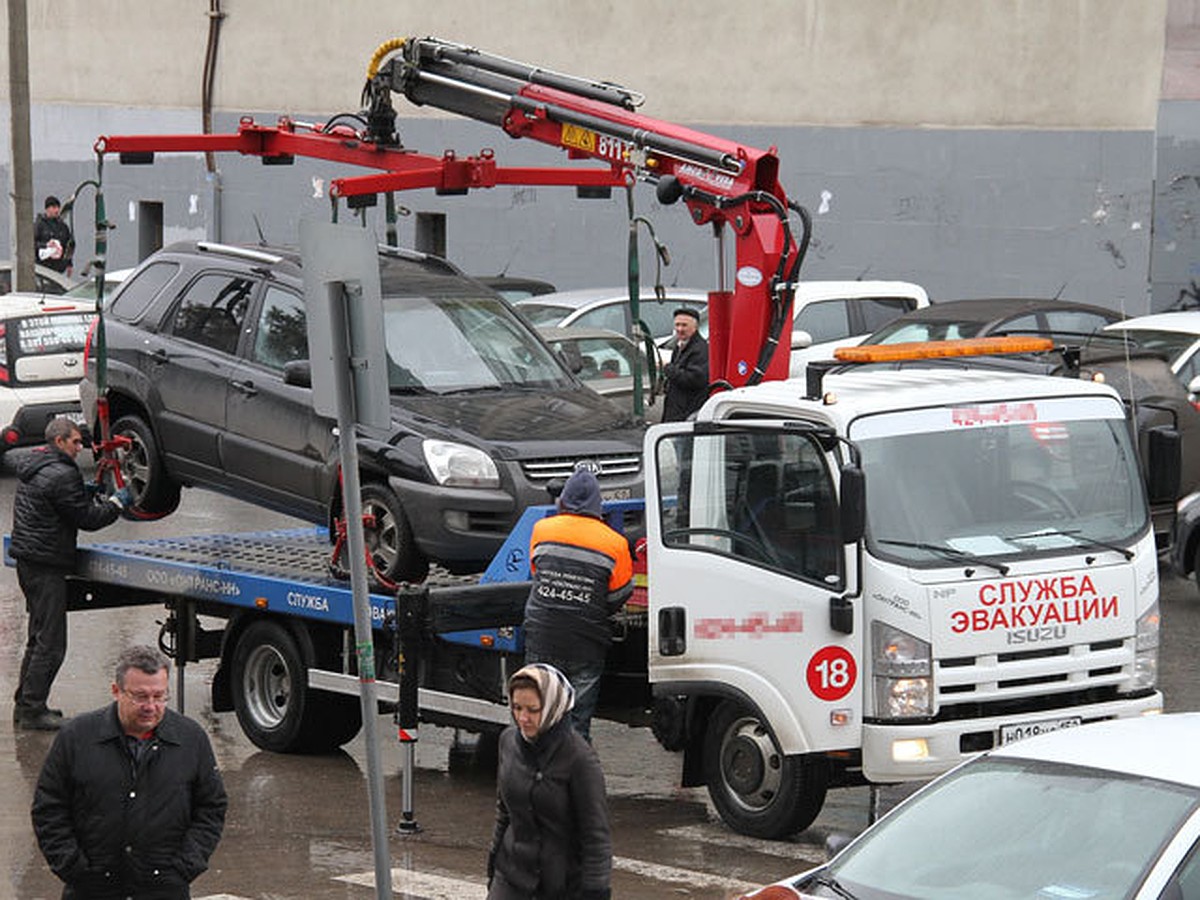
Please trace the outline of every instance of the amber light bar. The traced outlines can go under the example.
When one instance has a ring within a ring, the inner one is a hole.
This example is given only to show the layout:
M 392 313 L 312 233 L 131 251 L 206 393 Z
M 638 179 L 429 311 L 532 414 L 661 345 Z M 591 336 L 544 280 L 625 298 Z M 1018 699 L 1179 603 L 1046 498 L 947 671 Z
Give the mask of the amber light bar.
M 1002 336 L 970 339 L 900 343 L 836 348 L 833 356 L 841 362 L 862 363 L 882 362 L 1013 353 L 1031 353 L 1052 350 L 1054 346 L 1052 339 L 1041 337 Z

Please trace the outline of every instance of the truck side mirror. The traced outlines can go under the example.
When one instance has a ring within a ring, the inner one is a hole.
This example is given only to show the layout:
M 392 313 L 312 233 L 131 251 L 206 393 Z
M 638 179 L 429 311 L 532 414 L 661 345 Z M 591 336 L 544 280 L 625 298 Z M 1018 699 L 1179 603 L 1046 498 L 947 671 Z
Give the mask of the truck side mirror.
M 862 538 L 865 528 L 865 476 L 861 468 L 856 465 L 846 465 L 840 471 L 840 530 L 843 542 L 847 544 L 856 543 Z
M 1165 425 L 1149 429 L 1147 434 L 1148 444 L 1146 480 L 1150 503 L 1171 502 L 1177 500 L 1180 492 L 1182 460 L 1182 437 L 1177 429 Z

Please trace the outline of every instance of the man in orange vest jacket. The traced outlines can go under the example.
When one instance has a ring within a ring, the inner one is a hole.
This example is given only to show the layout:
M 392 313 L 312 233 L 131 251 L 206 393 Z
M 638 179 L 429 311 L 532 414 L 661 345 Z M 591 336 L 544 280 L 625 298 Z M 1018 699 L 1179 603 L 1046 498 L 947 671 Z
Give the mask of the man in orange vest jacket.
M 563 671 L 575 689 L 576 699 L 571 715 L 574 728 L 590 742 L 590 722 L 598 701 L 606 654 L 612 639 L 611 616 L 622 608 L 633 592 L 632 560 L 627 539 L 603 522 L 599 483 L 591 472 L 578 470 L 569 478 L 557 501 L 559 513 L 536 522 L 531 536 L 530 555 L 533 583 L 524 613 L 526 663 L 545 662 Z

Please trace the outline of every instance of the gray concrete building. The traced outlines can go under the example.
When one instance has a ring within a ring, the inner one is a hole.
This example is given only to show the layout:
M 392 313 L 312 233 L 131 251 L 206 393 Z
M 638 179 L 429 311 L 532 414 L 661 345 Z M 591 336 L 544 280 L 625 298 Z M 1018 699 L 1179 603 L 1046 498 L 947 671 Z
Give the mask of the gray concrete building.
M 209 95 L 213 131 L 233 131 L 242 115 L 270 124 L 283 115 L 317 123 L 358 108 L 366 67 L 376 47 L 392 37 L 434 35 L 544 67 L 622 84 L 646 95 L 642 113 L 759 147 L 778 146 L 782 184 L 814 214 L 814 240 L 802 278 L 899 278 L 920 282 L 937 298 L 1058 294 L 1139 314 L 1170 305 L 1200 282 L 1200 199 L 1199 118 L 1200 0 L 763 0 L 748 7 L 715 2 L 525 0 L 442 4 L 241 0 L 28 0 L 35 201 L 50 192 L 63 196 L 96 173 L 92 144 L 102 134 L 199 132 Z M 302 216 L 329 217 L 328 181 L 351 170 L 307 159 L 289 167 L 263 167 L 257 159 L 189 154 L 160 158 L 154 167 L 124 167 L 107 158 L 102 177 L 110 222 L 109 268 L 132 265 L 158 243 L 187 238 L 295 243 Z M 625 283 L 628 224 L 625 197 L 580 201 L 569 188 L 501 187 L 452 198 L 421 190 L 401 195 L 400 243 L 412 246 L 444 231 L 446 255 L 469 273 L 538 276 L 565 288 Z M 423 152 L 470 154 L 491 147 L 503 165 L 559 164 L 562 152 L 395 98 L 404 145 Z M 637 212 L 650 218 L 673 252 L 665 280 L 682 286 L 713 287 L 713 241 L 677 207 L 660 207 L 648 186 L 636 191 Z M 82 262 L 92 248 L 91 190 L 85 188 L 74 216 Z M 10 193 L 8 115 L 0 123 L 0 189 Z M 382 206 L 368 212 L 366 224 L 383 238 Z M 11 247 L 7 216 L 0 219 L 0 257 Z

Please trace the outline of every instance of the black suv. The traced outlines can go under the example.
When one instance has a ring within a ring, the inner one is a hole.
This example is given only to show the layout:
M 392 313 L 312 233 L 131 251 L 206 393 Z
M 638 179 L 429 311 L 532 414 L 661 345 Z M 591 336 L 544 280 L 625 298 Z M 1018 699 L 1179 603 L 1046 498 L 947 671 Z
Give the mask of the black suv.
M 360 426 L 358 439 L 364 510 L 373 524 L 368 539 L 378 573 L 389 580 L 421 580 L 431 560 L 455 572 L 477 571 L 487 563 L 527 505 L 548 502 L 546 482 L 566 476 L 581 462 L 592 466 L 609 498 L 641 495 L 641 432 L 629 415 L 581 384 L 500 296 L 443 260 L 394 248 L 380 248 L 380 264 L 392 413 L 392 427 L 382 432 Z M 335 422 L 313 411 L 300 257 L 295 250 L 185 242 L 158 251 L 124 282 L 106 309 L 107 387 L 114 433 L 131 437 L 134 446 L 122 462 L 141 511 L 168 512 L 178 503 L 180 485 L 203 486 L 318 523 L 332 524 L 340 506 Z M 97 354 L 89 353 L 81 394 L 88 423 L 96 423 Z

